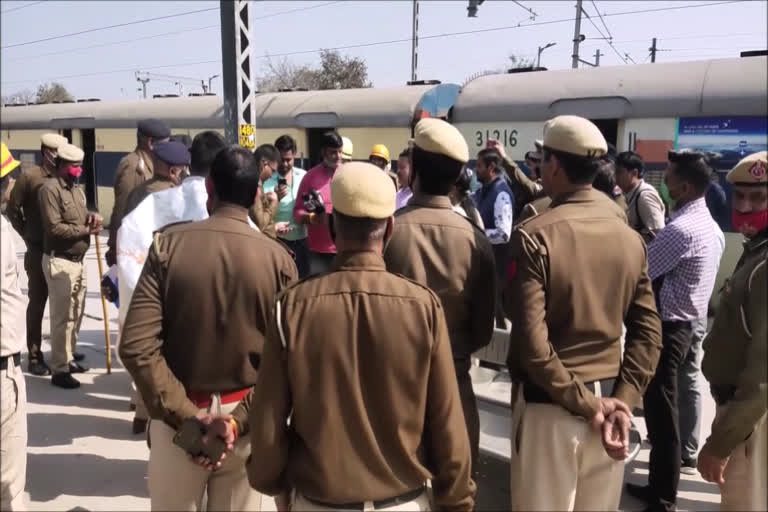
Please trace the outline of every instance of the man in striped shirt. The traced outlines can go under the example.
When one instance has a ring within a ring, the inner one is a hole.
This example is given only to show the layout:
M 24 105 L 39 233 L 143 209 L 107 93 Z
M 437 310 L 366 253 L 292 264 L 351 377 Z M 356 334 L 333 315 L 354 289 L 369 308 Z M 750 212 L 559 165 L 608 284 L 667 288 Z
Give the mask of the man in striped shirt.
M 692 337 L 692 321 L 706 316 L 708 304 L 713 289 L 720 258 L 724 250 L 724 236 L 709 212 L 704 198 L 712 171 L 704 154 L 694 151 L 669 152 L 669 162 L 664 179 L 674 204 L 671 220 L 648 245 L 648 271 L 656 292 L 658 308 L 662 318 L 662 351 L 655 375 L 647 389 L 644 398 L 645 415 L 651 446 L 648 486 L 627 485 L 630 494 L 648 503 L 650 510 L 675 510 L 675 506 L 681 461 L 678 403 L 678 371 L 690 348 Z

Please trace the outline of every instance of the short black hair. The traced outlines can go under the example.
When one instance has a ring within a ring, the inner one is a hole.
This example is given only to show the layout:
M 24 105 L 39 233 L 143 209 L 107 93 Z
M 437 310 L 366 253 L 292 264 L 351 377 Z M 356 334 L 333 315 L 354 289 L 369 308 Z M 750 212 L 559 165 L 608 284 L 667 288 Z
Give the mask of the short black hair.
M 548 160 L 552 157 L 557 158 L 570 182 L 575 185 L 581 185 L 592 184 L 597 173 L 600 162 L 599 158 L 583 156 L 552 149 L 545 146 L 543 153 L 544 160 Z
M 626 151 L 618 154 L 616 158 L 616 165 L 629 170 L 635 170 L 638 172 L 638 176 L 642 177 L 644 175 L 645 171 L 644 163 L 640 155 L 632 151 Z
M 407 158 L 411 156 L 411 148 L 406 148 L 399 154 L 398 158 L 402 158 L 405 157 Z
M 670 151 L 668 154 L 668 160 L 675 165 L 674 172 L 681 180 L 692 185 L 697 192 L 701 194 L 705 192 L 711 181 L 712 169 L 710 162 L 713 158 L 709 155 L 698 151 L 686 150 L 680 151 Z
M 503 160 L 499 151 L 493 148 L 487 148 L 480 151 L 477 156 L 477 160 L 481 160 L 488 167 L 491 163 L 495 164 L 495 168 L 497 173 L 503 172 L 502 164 Z
M 7 188 L 9 186 L 11 179 L 18 179 L 22 172 L 20 164 L 15 169 L 11 171 L 0 179 L 0 197 L 4 196 Z
M 282 135 L 276 139 L 274 145 L 279 152 L 282 153 L 290 151 L 295 154 L 297 150 L 297 144 L 295 139 L 289 135 L 285 134 L 287 135 Z
M 270 144 L 261 144 L 254 152 L 254 156 L 258 164 L 262 160 L 264 160 L 272 162 L 276 162 L 280 159 L 280 155 L 276 147 Z
M 343 147 L 343 141 L 341 137 L 337 131 L 331 130 L 323 133 L 320 145 L 321 149 L 330 148 L 339 149 Z
M 598 166 L 598 170 L 592 183 L 593 188 L 604 193 L 611 198 L 615 197 L 616 182 L 615 177 L 615 165 L 611 159 L 601 159 Z
M 333 215 L 334 228 L 337 233 L 341 233 L 345 239 L 361 242 L 373 241 L 383 239 L 386 231 L 386 223 L 387 219 L 359 218 L 346 215 L 334 210 Z
M 260 174 L 259 163 L 254 154 L 247 149 L 236 145 L 230 145 L 219 151 L 212 162 L 210 176 L 217 196 L 220 201 L 231 203 L 247 208 L 253 205 L 260 181 Z
M 529 151 L 525 153 L 524 158 L 524 159 L 528 160 L 529 159 L 536 162 L 540 162 L 541 158 L 540 156 L 536 157 L 532 156 L 538 152 L 534 151 Z
M 193 140 L 190 149 L 191 162 L 190 163 L 190 172 L 192 175 L 206 177 L 210 172 L 211 165 L 218 152 L 226 147 L 226 143 L 222 135 L 214 131 L 204 131 L 196 135 Z
M 412 163 L 414 176 L 419 176 L 419 183 L 421 192 L 430 195 L 447 195 L 459 176 L 464 164 L 445 155 L 426 151 L 415 145 L 412 150 Z
M 169 141 L 175 141 L 184 144 L 187 149 L 191 149 L 190 148 L 192 144 L 192 139 L 189 135 L 185 134 L 175 134 L 170 137 Z

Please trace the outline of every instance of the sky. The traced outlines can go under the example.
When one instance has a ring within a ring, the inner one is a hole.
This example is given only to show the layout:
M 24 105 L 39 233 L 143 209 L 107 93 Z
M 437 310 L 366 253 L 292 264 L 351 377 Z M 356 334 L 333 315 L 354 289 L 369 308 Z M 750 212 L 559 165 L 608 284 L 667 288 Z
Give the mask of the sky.
M 95 0 L 61 1 L 1 0 L 0 5 L 0 91 L 5 96 L 24 89 L 35 90 L 40 83 L 57 80 L 78 98 L 120 99 L 140 97 L 135 72 L 149 72 L 148 94 L 203 92 L 200 81 L 221 73 L 221 39 L 218 1 L 101 1 Z M 510 54 L 535 60 L 539 46 L 556 43 L 541 54 L 541 65 L 551 69 L 570 68 L 576 1 L 534 1 L 486 0 L 478 9 L 477 18 L 467 17 L 467 1 L 421 1 L 419 12 L 418 78 L 463 84 L 473 74 L 508 68 Z M 581 59 L 593 61 L 596 50 L 601 50 L 600 66 L 647 62 L 652 37 L 658 37 L 657 62 L 737 57 L 740 51 L 767 49 L 767 1 L 722 2 L 718 5 L 695 7 L 718 1 L 583 1 L 583 8 L 590 17 L 582 17 L 581 33 L 587 38 L 581 45 Z M 264 73 L 265 55 L 297 64 L 319 64 L 318 49 L 357 46 L 340 50 L 343 55 L 359 57 L 367 61 L 369 77 L 376 88 L 405 85 L 411 74 L 412 1 L 408 0 L 372 1 L 255 1 L 251 4 L 255 76 Z M 91 29 L 164 16 L 164 19 L 97 31 Z M 212 79 L 213 92 L 222 93 L 221 77 Z M 82 31 L 90 32 L 38 42 L 34 41 Z

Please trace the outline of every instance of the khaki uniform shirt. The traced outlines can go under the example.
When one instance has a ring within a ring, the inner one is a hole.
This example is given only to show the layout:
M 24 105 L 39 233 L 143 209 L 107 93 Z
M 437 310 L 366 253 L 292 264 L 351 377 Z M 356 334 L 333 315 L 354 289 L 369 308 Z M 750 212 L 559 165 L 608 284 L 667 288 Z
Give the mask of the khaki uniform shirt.
M 196 415 L 198 409 L 187 397 L 187 392 L 228 392 L 251 387 L 256 381 L 258 362 L 262 350 L 268 317 L 272 312 L 276 293 L 298 278 L 296 268 L 288 253 L 280 246 L 249 226 L 246 209 L 226 204 L 215 210 L 211 217 L 203 221 L 170 225 L 157 233 L 135 289 L 123 329 L 119 351 L 121 359 L 133 378 L 153 419 L 161 419 L 176 429 L 185 418 Z M 243 434 L 247 429 L 248 395 L 232 413 Z M 254 254 L 258 254 L 258 264 L 254 267 Z
M 114 251 L 116 242 L 116 234 L 125 211 L 126 202 L 131 191 L 137 186 L 153 176 L 153 165 L 151 155 L 137 147 L 134 151 L 122 158 L 115 173 L 114 190 L 114 202 L 113 211 L 110 220 L 110 230 L 108 242 L 108 247 Z
M 129 194 L 127 198 L 125 207 L 123 211 L 122 218 L 123 218 L 129 214 L 148 196 L 154 192 L 171 188 L 175 186 L 171 180 L 163 177 L 155 176 L 135 187 Z
M 768 229 L 745 244 L 744 252 L 733 275 L 723 286 L 719 305 L 712 328 L 703 343 L 704 355 L 702 366 L 703 374 L 710 383 L 716 396 L 723 397 L 728 405 L 726 414 L 718 415 L 712 427 L 712 432 L 706 444 L 717 456 L 728 457 L 735 447 L 749 436 L 761 418 L 766 414 L 768 399 L 766 388 L 768 381 L 766 363 L 768 359 L 768 319 L 766 313 L 768 306 L 768 274 L 766 267 L 768 256 Z
M 511 179 L 518 184 L 523 193 L 523 197 L 515 199 L 520 199 L 523 203 L 527 203 L 536 199 L 544 196 L 543 188 L 541 184 L 530 179 L 510 157 L 506 157 L 504 160 L 505 166 Z
M 0 356 L 5 357 L 21 352 L 24 348 L 26 332 L 25 312 L 27 304 L 27 298 L 21 291 L 18 278 L 18 269 L 16 249 L 9 221 L 4 216 L 0 215 L 0 263 L 1 267 L 0 282 Z M 8 382 L 3 382 L 3 386 L 12 385 Z
M 40 211 L 39 196 L 39 190 L 47 179 L 52 176 L 45 168 L 34 165 L 25 168 L 13 187 L 6 209 L 6 213 L 13 227 L 23 238 L 28 246 L 42 250 L 43 236 L 43 228 Z
M 514 276 L 507 284 L 505 300 L 512 327 L 508 365 L 514 378 L 532 383 L 547 392 L 553 401 L 576 415 L 590 419 L 598 410 L 598 399 L 583 383 L 609 378 L 619 378 L 613 395 L 632 407 L 638 403 L 655 371 L 661 347 L 661 327 L 647 270 L 646 249 L 641 237 L 626 224 L 624 213 L 602 192 L 587 188 L 556 199 L 549 210 L 523 223 L 514 231 L 510 244 L 515 265 Z M 624 362 L 621 357 L 622 322 L 626 325 Z
M 497 283 L 495 263 L 492 247 L 484 232 L 463 216 L 455 212 L 448 197 L 415 194 L 405 207 L 396 212 L 393 234 L 384 255 L 388 270 L 405 276 L 429 287 L 438 295 L 445 311 L 457 373 L 463 373 L 469 370 L 471 354 L 488 344 L 492 338 L 494 325 Z
M 48 254 L 55 253 L 77 258 L 83 256 L 87 251 L 90 245 L 90 230 L 85 224 L 88 212 L 86 206 L 85 196 L 80 186 L 70 183 L 60 176 L 47 179 L 39 191 L 39 201 L 42 224 L 44 229 L 43 248 L 44 252 Z
M 259 189 L 259 195 L 252 206 L 249 210 L 249 215 L 251 219 L 262 232 L 273 239 L 277 237 L 274 219 L 274 215 L 277 208 L 277 204 L 270 203 L 267 199 L 265 194 L 260 184 Z
M 250 414 L 252 456 L 247 466 L 250 484 L 259 491 L 274 495 L 294 488 L 309 499 L 338 504 L 391 498 L 419 488 L 431 478 L 436 508 L 452 510 L 472 510 L 475 487 L 470 477 L 470 452 L 443 311 L 436 296 L 425 287 L 387 272 L 381 255 L 370 252 L 339 253 L 334 263 L 334 271 L 301 281 L 281 294 L 269 326 L 259 379 L 254 391 L 254 407 Z

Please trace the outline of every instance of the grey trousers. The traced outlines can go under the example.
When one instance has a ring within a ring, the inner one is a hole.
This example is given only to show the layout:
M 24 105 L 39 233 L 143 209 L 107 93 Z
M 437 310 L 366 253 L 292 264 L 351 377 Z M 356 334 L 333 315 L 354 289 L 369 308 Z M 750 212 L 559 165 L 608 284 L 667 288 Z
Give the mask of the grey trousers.
M 692 342 L 686 356 L 679 369 L 678 376 L 678 392 L 679 426 L 681 445 L 682 461 L 696 460 L 699 446 L 701 411 L 701 391 L 698 380 L 701 369 L 701 363 L 703 354 L 702 343 L 707 331 L 707 316 L 692 321 Z

